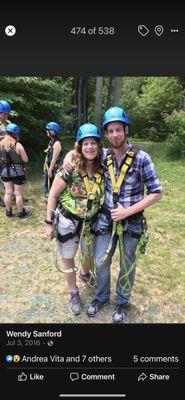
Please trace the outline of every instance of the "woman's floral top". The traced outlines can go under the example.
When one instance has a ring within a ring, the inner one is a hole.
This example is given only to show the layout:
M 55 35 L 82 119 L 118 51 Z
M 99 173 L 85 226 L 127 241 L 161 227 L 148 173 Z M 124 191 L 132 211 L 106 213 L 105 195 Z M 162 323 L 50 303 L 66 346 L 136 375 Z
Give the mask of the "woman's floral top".
M 87 205 L 87 193 L 85 185 L 83 179 L 75 167 L 71 173 L 66 173 L 63 168 L 59 171 L 57 175 L 59 175 L 67 184 L 66 188 L 61 194 L 59 198 L 59 204 L 69 211 L 73 214 L 77 215 L 83 218 L 85 214 Z M 102 179 L 95 194 L 95 199 L 93 200 L 92 207 L 87 212 L 86 217 L 90 219 L 97 213 L 104 201 L 105 187 L 104 181 L 104 177 L 102 175 Z M 92 178 L 88 178 L 92 190 L 95 181 L 95 177 L 90 177 Z

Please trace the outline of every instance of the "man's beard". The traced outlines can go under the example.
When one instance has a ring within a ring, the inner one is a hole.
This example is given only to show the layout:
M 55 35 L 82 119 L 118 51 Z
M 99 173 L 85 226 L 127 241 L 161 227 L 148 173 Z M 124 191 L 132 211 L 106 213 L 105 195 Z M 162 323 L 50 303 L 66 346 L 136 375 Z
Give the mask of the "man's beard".
M 123 139 L 123 140 L 117 143 L 113 143 L 115 142 L 111 143 L 111 144 L 113 148 L 118 149 L 123 147 L 127 142 L 126 138 Z

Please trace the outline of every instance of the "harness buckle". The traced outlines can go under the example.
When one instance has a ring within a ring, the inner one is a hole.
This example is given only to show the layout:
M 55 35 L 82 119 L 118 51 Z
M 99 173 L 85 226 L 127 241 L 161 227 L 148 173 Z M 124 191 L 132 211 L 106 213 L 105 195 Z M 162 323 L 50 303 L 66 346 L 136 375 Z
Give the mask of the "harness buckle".
M 119 195 L 120 193 L 120 187 L 116 186 L 114 186 L 113 190 L 113 194 Z
M 91 192 L 89 192 L 87 196 L 87 201 L 93 201 L 95 197 L 95 193 Z
M 118 193 L 114 193 L 113 191 L 113 202 L 115 209 L 117 206 L 117 204 L 119 200 L 119 194 Z

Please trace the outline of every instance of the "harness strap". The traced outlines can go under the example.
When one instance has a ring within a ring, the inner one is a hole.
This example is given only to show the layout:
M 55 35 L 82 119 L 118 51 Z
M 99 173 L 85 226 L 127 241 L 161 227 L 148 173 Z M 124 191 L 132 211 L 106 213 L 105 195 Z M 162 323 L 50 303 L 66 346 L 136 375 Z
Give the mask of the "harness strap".
M 74 219 L 78 221 L 82 221 L 83 219 L 77 215 L 72 213 L 66 209 L 62 206 L 59 206 L 58 208 L 61 214 L 65 217 L 72 220 L 73 221 Z
M 86 173 L 82 173 L 81 175 L 83 179 L 87 194 L 88 198 L 88 203 L 89 201 L 91 202 L 95 199 L 95 195 L 102 180 L 102 175 L 100 173 L 96 173 L 94 176 L 95 180 L 92 189 L 91 188 L 91 187 L 88 176 Z
M 118 178 L 116 182 L 114 171 L 112 153 L 107 156 L 107 165 L 111 181 L 113 189 L 112 188 L 113 196 L 113 201 L 115 205 L 118 201 L 118 197 L 120 192 L 120 189 L 126 174 L 132 163 L 137 152 L 136 148 L 132 150 L 128 151 L 125 161 L 122 167 Z
M 65 235 L 61 235 L 60 233 L 57 233 L 57 239 L 62 243 L 64 243 L 69 240 L 74 238 L 74 237 L 79 235 L 80 233 L 81 228 L 83 223 L 83 221 L 79 221 L 81 222 L 78 222 L 78 224 L 74 233 L 70 232 L 69 233 Z
M 65 269 L 58 264 L 58 256 L 57 258 L 58 252 L 58 243 L 57 238 L 54 238 L 53 241 L 53 261 L 54 265 L 57 269 L 59 272 L 64 273 L 68 273 L 66 274 L 72 273 L 76 273 L 78 269 L 75 265 L 73 268 L 65 268 Z

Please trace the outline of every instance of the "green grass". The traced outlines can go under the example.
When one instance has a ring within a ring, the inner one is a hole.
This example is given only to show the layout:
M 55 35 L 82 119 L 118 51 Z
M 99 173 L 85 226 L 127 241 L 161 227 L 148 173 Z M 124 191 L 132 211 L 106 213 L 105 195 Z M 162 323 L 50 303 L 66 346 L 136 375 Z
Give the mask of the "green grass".
M 31 217 L 20 221 L 15 218 L 10 219 L 4 218 L 4 208 L 0 208 L 1 233 L 0 238 L 1 253 L 0 292 L 0 322 L 55 323 L 61 322 L 74 323 L 111 323 L 111 318 L 115 296 L 115 287 L 118 274 L 118 250 L 114 256 L 111 281 L 112 293 L 111 304 L 104 309 L 97 317 L 90 319 L 86 316 L 85 310 L 79 317 L 72 316 L 69 312 L 68 306 L 69 294 L 62 274 L 56 270 L 52 263 L 52 246 L 45 236 L 45 226 L 43 222 L 45 218 L 46 206 L 42 191 L 42 171 L 37 168 L 36 174 L 28 176 L 32 187 L 26 189 L 25 195 L 30 198 L 27 207 L 32 213 Z M 138 262 L 135 283 L 133 288 L 131 301 L 128 310 L 127 323 L 185 323 L 185 317 L 185 178 L 185 165 L 182 160 L 170 162 L 165 157 L 165 148 L 164 144 L 144 142 L 144 144 L 137 142 L 138 146 L 149 152 L 154 162 L 164 190 L 163 199 L 145 211 L 150 237 L 146 256 L 141 256 Z M 85 307 L 95 295 L 95 291 L 78 280 L 78 284 Z

